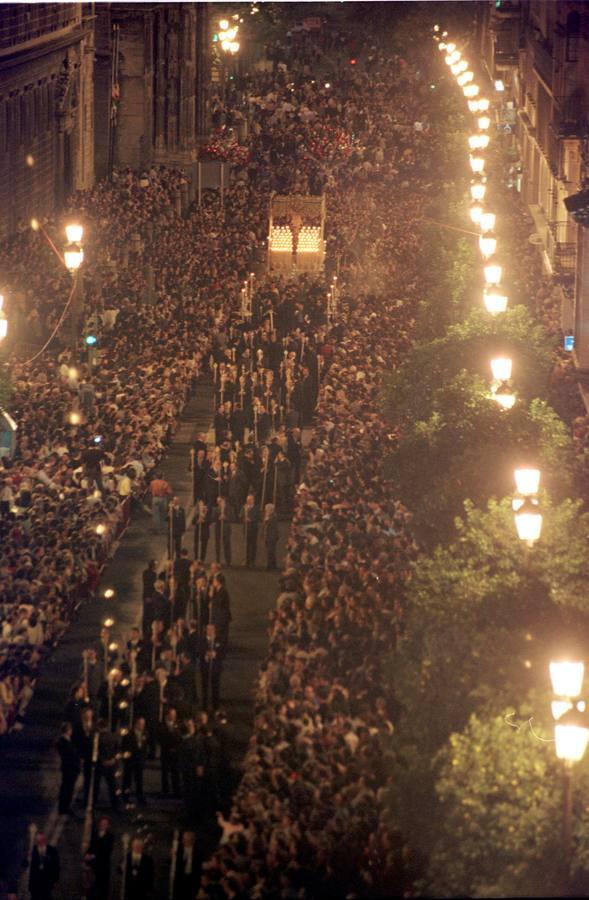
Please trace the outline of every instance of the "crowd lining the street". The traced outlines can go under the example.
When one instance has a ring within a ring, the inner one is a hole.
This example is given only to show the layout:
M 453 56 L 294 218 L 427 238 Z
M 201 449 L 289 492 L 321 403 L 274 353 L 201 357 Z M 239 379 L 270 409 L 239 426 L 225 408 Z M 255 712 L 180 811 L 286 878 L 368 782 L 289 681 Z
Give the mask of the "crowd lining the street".
M 267 520 L 293 516 L 279 595 L 270 623 L 270 647 L 257 684 L 254 730 L 228 817 L 219 814 L 220 844 L 205 864 L 189 830 L 175 860 L 174 897 L 231 898 L 412 895 L 410 852 L 386 820 L 392 786 L 387 745 L 395 714 L 385 693 L 382 668 L 403 624 L 403 588 L 415 550 L 407 512 L 391 495 L 380 464 L 394 439 L 378 408 L 382 374 L 400 361 L 409 349 L 421 295 L 420 223 L 436 188 L 437 133 L 426 126 L 432 100 L 426 51 L 411 62 L 368 46 L 333 85 L 314 80 L 296 44 L 273 48 L 274 70 L 252 74 L 218 110 L 217 125 L 231 127 L 245 117 L 249 123 L 248 162 L 236 171 L 223 201 L 205 193 L 204 206 L 182 219 L 175 202 L 185 176 L 174 170 L 125 171 L 71 200 L 87 226 L 86 308 L 100 317 L 101 364 L 92 369 L 66 348 L 14 366 L 12 408 L 21 428 L 17 458 L 1 472 L 0 645 L 0 734 L 22 721 L 43 657 L 59 641 L 81 597 L 97 591 L 101 566 L 149 484 L 156 528 L 166 528 L 171 516 L 170 553 L 176 560 L 161 573 L 152 563 L 144 571 L 143 618 L 124 646 L 111 651 L 107 627 L 67 705 L 60 755 L 66 762 L 59 812 L 69 812 L 78 771 L 83 773 L 83 799 L 99 801 L 102 779 L 114 809 L 120 804 L 113 772 L 121 756 L 123 799 L 144 803 L 143 768 L 148 757 L 159 753 L 163 792 L 182 793 L 189 817 L 217 810 L 226 766 L 220 677 L 222 661 L 229 648 L 230 602 L 220 564 L 232 565 L 231 528 L 256 525 L 245 562 L 255 566 L 259 523 L 268 552 Z M 342 296 L 337 322 L 326 321 L 324 278 L 261 276 L 269 191 L 328 194 L 329 258 L 339 259 Z M 27 330 L 41 341 L 51 332 L 63 305 L 65 281 L 35 232 L 23 232 L 0 255 L 11 282 L 23 288 Z M 215 383 L 214 449 L 200 436 L 194 447 L 192 520 L 171 500 L 172 490 L 156 471 L 196 379 L 207 371 Z M 94 874 L 88 896 L 108 897 L 112 846 L 108 820 L 98 818 L 86 861 Z M 153 864 L 139 839 L 126 856 L 127 897 L 147 897 L 153 886 Z M 236 299 L 252 271 L 256 273 L 253 316 L 243 322 Z M 22 260 L 46 253 L 47 272 L 32 276 Z M 314 423 L 304 468 L 300 428 Z M 156 277 L 153 304 L 143 252 Z M 189 526 L 194 527 L 193 553 L 182 551 Z M 554 316 L 547 291 L 541 312 Z M 214 563 L 209 560 L 209 535 L 215 536 Z M 99 734 L 97 764 L 93 769 L 94 734 Z M 577 422 L 578 440 L 589 431 Z

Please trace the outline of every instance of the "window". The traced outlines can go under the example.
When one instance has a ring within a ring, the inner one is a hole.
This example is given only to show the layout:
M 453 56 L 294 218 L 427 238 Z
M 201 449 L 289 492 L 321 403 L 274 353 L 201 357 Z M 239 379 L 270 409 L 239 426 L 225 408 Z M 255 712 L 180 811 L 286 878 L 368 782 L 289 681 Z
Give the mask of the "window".
M 570 62 L 574 62 L 578 61 L 580 33 L 580 28 L 581 22 L 579 13 L 575 11 L 568 14 L 566 25 L 566 61 Z

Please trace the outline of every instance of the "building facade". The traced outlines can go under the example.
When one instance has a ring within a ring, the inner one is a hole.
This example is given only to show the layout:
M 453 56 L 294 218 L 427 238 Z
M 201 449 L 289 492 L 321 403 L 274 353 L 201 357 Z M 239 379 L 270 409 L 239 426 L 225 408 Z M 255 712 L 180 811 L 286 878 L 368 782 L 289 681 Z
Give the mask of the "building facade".
M 91 187 L 96 178 L 108 177 L 114 166 L 140 169 L 153 162 L 190 166 L 196 159 L 197 149 L 206 132 L 210 41 L 206 3 L 42 3 L 34 4 L 6 4 L 0 7 L 0 240 L 37 218 L 53 213 L 73 190 Z
M 94 55 L 91 4 L 40 3 L 36 4 L 6 4 L 0 10 L 0 238 L 7 236 L 31 219 L 51 213 L 73 189 L 90 187 L 94 177 L 93 140 L 93 77 Z
M 514 145 L 518 150 L 521 173 L 519 187 L 535 223 L 546 271 L 552 275 L 561 293 L 561 324 L 564 332 L 575 335 L 575 358 L 579 368 L 589 370 L 589 295 L 586 287 L 589 277 L 583 277 L 583 248 L 585 230 L 569 212 L 565 200 L 582 192 L 589 176 L 587 145 L 589 134 L 589 6 L 579 0 L 494 0 L 481 5 L 478 36 L 482 58 L 492 81 L 504 89 L 495 92 L 499 128 L 506 120 L 511 120 Z

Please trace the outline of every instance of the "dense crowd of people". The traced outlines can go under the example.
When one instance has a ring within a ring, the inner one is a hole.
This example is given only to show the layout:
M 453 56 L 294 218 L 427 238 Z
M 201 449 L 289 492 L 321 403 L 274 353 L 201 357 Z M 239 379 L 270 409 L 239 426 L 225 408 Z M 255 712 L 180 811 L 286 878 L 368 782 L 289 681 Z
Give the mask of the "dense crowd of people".
M 438 134 L 428 124 L 432 107 L 427 46 L 410 61 L 367 45 L 341 68 L 335 84 L 312 76 L 320 51 L 292 37 L 268 50 L 272 66 L 243 78 L 212 105 L 215 128 L 249 131 L 247 145 L 223 199 L 205 192 L 202 206 L 182 217 L 177 202 L 186 177 L 178 170 L 155 167 L 136 174 L 126 170 L 71 199 L 71 211 L 82 215 L 88 237 L 84 274 L 86 323 L 100 336 L 97 365 L 56 339 L 40 357 L 13 365 L 12 409 L 20 428 L 17 454 L 0 471 L 0 733 L 22 723 L 44 655 L 60 640 L 81 597 L 96 592 L 104 559 L 128 521 L 132 504 L 149 490 L 155 530 L 169 530 L 169 564 L 148 563 L 144 573 L 142 619 L 118 646 L 105 625 L 97 649 L 87 649 L 80 681 L 73 688 L 58 746 L 63 770 L 58 812 L 70 813 L 79 774 L 83 776 L 82 800 L 90 810 L 100 804 L 103 781 L 112 807 L 146 803 L 143 776 L 148 758 L 159 758 L 162 792 L 182 796 L 191 828 L 223 807 L 227 767 L 221 678 L 225 656 L 230 650 L 231 603 L 222 568 L 236 564 L 231 529 L 245 528 L 246 566 L 256 566 L 261 537 L 268 569 L 276 567 L 277 518 L 292 520 L 280 592 L 270 625 L 270 647 L 257 684 L 254 730 L 228 817 L 219 812 L 220 844 L 207 862 L 189 829 L 174 850 L 172 896 L 180 898 L 375 896 L 411 895 L 411 852 L 385 821 L 391 784 L 388 744 L 395 723 L 381 668 L 402 627 L 404 583 L 415 551 L 407 512 L 392 496 L 380 465 L 392 440 L 378 403 L 381 379 L 410 349 L 422 289 L 421 220 L 437 186 Z M 268 201 L 271 192 L 328 195 L 328 259 L 338 262 L 342 294 L 338 319 L 327 320 L 324 277 L 263 275 Z M 21 232 L 0 253 L 7 280 L 22 291 L 12 310 L 18 327 L 42 344 L 50 336 L 63 310 L 68 283 L 36 232 Z M 212 379 L 215 402 L 212 445 L 200 434 L 192 450 L 193 509 L 184 511 L 157 469 L 196 380 L 204 372 Z M 85 858 L 88 897 L 110 896 L 113 844 L 110 821 L 96 818 Z M 123 858 L 126 898 L 148 897 L 154 882 L 153 861 L 137 836 Z M 31 880 L 48 851 L 42 834 L 31 856 Z M 251 314 L 243 316 L 238 299 L 246 281 L 253 298 Z M 26 266 L 32 253 L 45 262 L 38 275 Z M 300 431 L 315 422 L 305 453 Z M 554 316 L 546 286 L 544 309 Z M 43 870 L 57 882 L 55 864 Z

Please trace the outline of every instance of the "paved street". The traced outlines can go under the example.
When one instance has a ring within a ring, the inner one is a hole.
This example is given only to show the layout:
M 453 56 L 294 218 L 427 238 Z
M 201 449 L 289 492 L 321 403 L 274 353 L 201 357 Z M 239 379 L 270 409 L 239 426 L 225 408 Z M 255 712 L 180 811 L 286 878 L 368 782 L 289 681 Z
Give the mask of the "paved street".
M 64 876 L 54 896 L 62 899 L 80 897 L 80 857 L 83 820 L 63 822 L 55 813 L 59 782 L 58 756 L 53 748 L 70 686 L 79 673 L 83 648 L 96 644 L 101 622 L 108 613 L 115 618 L 114 639 L 121 639 L 141 613 L 141 573 L 148 558 L 165 558 L 165 537 L 152 535 L 150 515 L 142 510 L 135 515 L 104 575 L 101 588 L 112 587 L 117 591 L 113 601 L 101 599 L 84 604 L 60 646 L 45 665 L 22 732 L 5 739 L 0 756 L 0 866 L 14 881 L 22 870 L 28 825 L 32 822 L 45 826 L 51 839 L 58 840 Z M 232 767 L 238 767 L 249 736 L 253 709 L 253 687 L 258 666 L 265 653 L 267 613 L 274 603 L 278 584 L 278 573 L 245 570 L 241 529 L 234 528 L 234 558 L 239 564 L 226 572 L 232 605 L 231 641 L 222 684 L 222 702 L 228 717 L 228 750 Z M 212 386 L 202 381 L 185 410 L 174 441 L 160 469 L 188 510 L 191 479 L 188 469 L 189 447 L 197 432 L 208 430 L 212 415 Z M 181 823 L 182 802 L 160 797 L 159 763 L 153 762 L 146 776 L 148 807 L 141 812 L 146 830 L 163 838 L 156 843 L 169 847 L 175 824 Z M 167 871 L 166 859 L 156 856 L 158 897 L 166 895 Z M 118 814 L 114 825 L 119 836 L 137 826 L 132 812 Z M 288 526 L 282 522 L 279 556 L 281 560 Z M 208 826 L 200 837 L 210 843 L 215 838 Z M 188 533 L 186 544 L 192 550 L 192 532 Z M 209 561 L 213 550 L 213 540 L 209 547 Z M 21 875 L 21 889 L 26 882 Z

